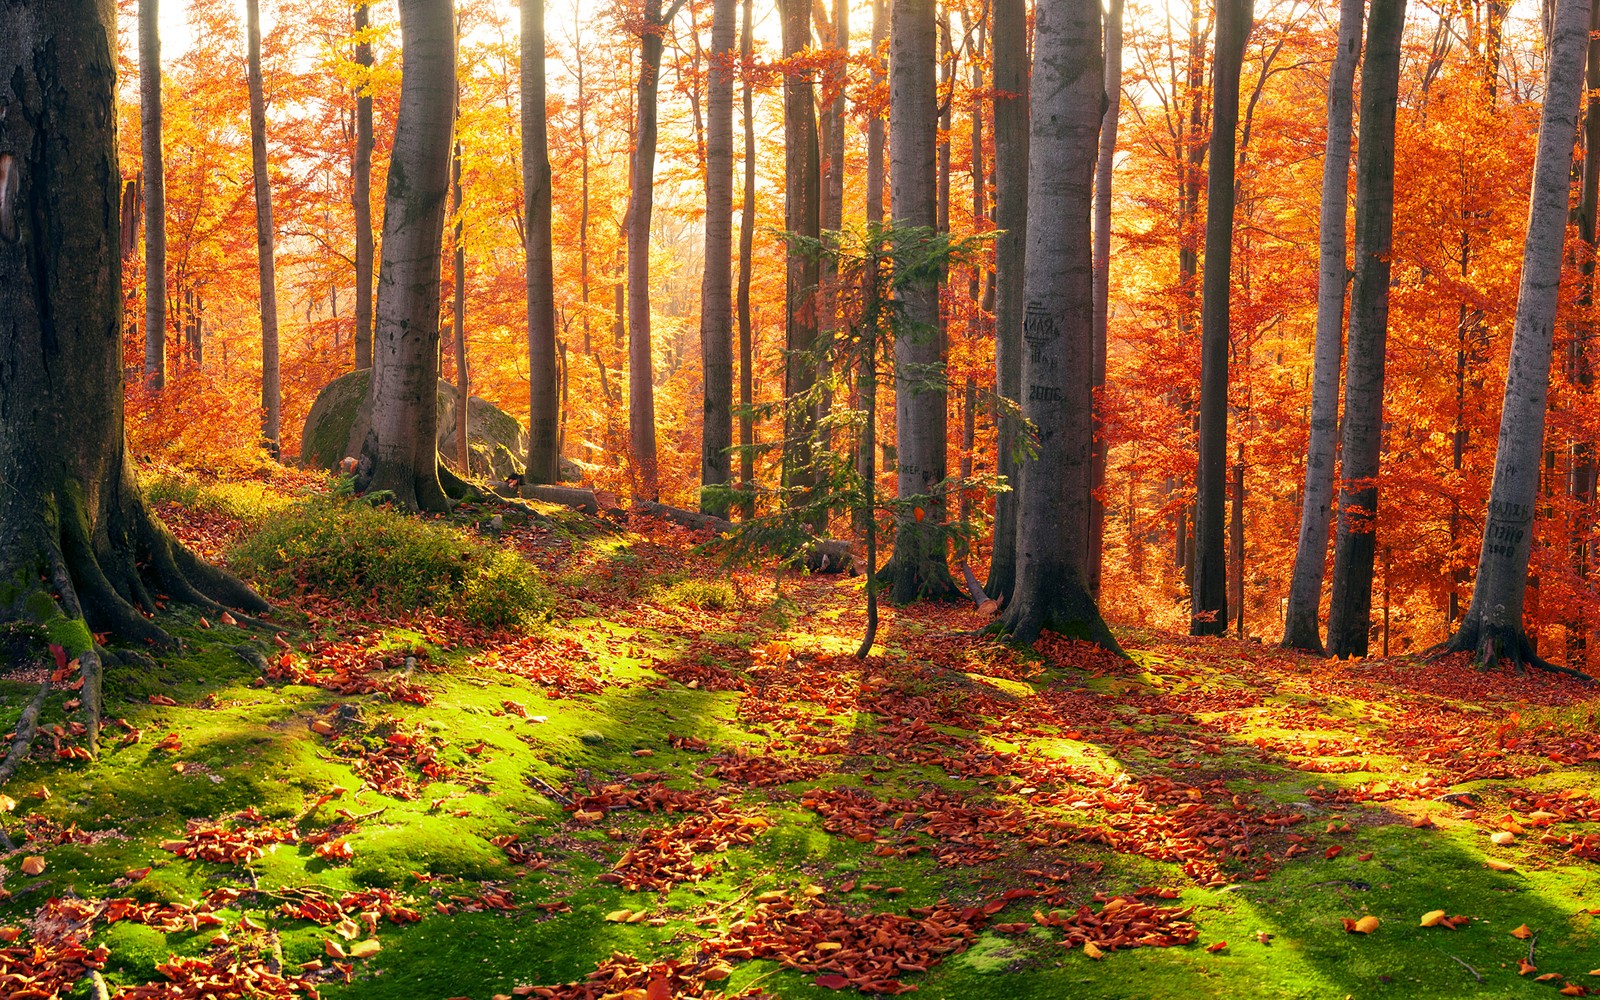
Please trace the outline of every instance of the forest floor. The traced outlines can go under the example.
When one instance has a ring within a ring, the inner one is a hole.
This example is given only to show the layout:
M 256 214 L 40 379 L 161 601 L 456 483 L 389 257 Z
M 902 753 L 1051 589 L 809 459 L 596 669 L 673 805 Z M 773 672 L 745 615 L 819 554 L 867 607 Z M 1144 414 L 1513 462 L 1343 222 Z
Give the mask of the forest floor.
M 486 631 L 437 613 L 386 611 L 367 594 L 302 592 L 279 606 L 280 639 L 173 609 L 162 620 L 184 644 L 151 669 L 118 668 L 106 678 L 107 727 L 99 760 L 82 760 L 68 669 L 47 702 L 35 751 L 2 791 L 17 801 L 0 826 L 18 849 L 0 857 L 0 996 L 91 996 L 97 966 L 113 997 L 567 998 L 812 997 L 909 991 L 945 998 L 1546 996 L 1600 991 L 1600 811 L 1596 693 L 1570 681 L 1400 659 L 1337 663 L 1249 644 L 1117 628 L 1131 663 L 1058 639 L 1019 651 L 977 634 L 986 621 L 968 604 L 889 610 L 871 659 L 854 657 L 863 622 L 860 578 L 747 576 L 693 554 L 687 533 L 653 522 L 617 528 L 548 507 L 537 520 L 488 503 L 441 521 L 472 533 L 498 512 L 495 540 L 539 564 L 557 598 L 549 622 L 532 632 Z M 159 508 L 181 537 L 216 558 L 253 527 L 217 496 L 227 484 L 202 484 Z M 11 729 L 51 665 L 0 672 L 0 731 Z M 250 487 L 266 493 L 318 487 L 270 480 Z

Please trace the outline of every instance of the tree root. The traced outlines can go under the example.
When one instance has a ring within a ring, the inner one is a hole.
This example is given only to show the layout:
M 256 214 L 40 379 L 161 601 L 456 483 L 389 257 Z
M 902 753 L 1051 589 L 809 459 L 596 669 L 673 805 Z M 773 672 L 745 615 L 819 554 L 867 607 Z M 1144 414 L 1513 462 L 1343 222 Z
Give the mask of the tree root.
M 1551 663 L 1538 655 L 1525 631 L 1520 628 L 1482 625 L 1481 620 L 1468 619 L 1452 637 L 1422 652 L 1423 659 L 1433 661 L 1458 653 L 1471 653 L 1476 670 L 1487 671 L 1505 664 L 1521 675 L 1528 668 L 1570 677 L 1589 684 L 1597 683 L 1594 677 L 1578 669 Z
M 37 731 L 37 721 L 51 686 L 47 679 L 40 687 L 21 715 L 15 731 L 16 735 L 6 756 L 0 763 L 0 788 L 10 779 L 21 760 L 28 754 Z

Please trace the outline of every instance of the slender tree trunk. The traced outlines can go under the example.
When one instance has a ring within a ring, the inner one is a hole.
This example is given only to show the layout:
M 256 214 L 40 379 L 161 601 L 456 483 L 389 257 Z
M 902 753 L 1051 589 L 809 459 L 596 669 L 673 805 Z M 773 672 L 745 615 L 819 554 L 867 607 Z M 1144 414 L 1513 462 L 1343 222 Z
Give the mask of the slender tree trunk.
M 816 240 L 820 234 L 820 173 L 814 90 L 809 69 L 789 67 L 784 78 L 785 148 L 785 229 L 804 240 Z M 792 398 L 811 392 L 817 377 L 818 288 L 820 279 L 820 262 L 815 254 L 790 249 L 788 253 L 785 307 L 785 395 Z M 812 461 L 816 423 L 816 409 L 791 405 L 785 412 L 784 486 L 807 488 L 815 483 Z M 811 46 L 810 0 L 780 0 L 784 58 L 792 58 Z
M 1016 590 L 1001 624 L 1020 642 L 1031 643 L 1044 629 L 1117 647 L 1088 592 L 1085 577 L 1092 442 L 1093 286 L 1091 240 L 1092 185 L 1102 116 L 1101 10 L 1098 0 L 1057 0 L 1039 6 L 1034 55 L 1025 294 L 1024 414 L 1038 428 L 1039 454 L 1022 468 Z
M 1351 152 L 1354 77 L 1361 46 L 1364 0 L 1346 0 L 1341 4 L 1338 46 L 1330 77 L 1328 104 L 1328 132 L 1325 149 L 1320 214 L 1319 274 L 1310 423 L 1299 538 L 1288 598 L 1283 648 L 1322 654 L 1319 615 L 1332 509 L 1334 470 L 1337 457 L 1338 405 L 1348 251 L 1346 236 L 1349 164 Z
M 701 294 L 701 349 L 704 386 L 701 477 L 702 487 L 729 483 L 732 439 L 732 300 L 730 283 L 732 262 L 733 88 L 736 0 L 714 0 L 707 86 L 708 118 L 706 161 L 706 217 L 705 258 Z M 702 492 L 699 509 L 704 513 L 725 516 L 729 505 Z
M 913 510 L 902 511 L 897 527 L 893 566 L 893 601 L 904 604 L 920 597 L 955 597 L 960 591 L 949 573 L 944 532 L 947 467 L 945 359 L 939 328 L 938 284 L 932 279 L 926 283 L 897 285 L 908 330 L 897 336 L 895 347 L 895 389 L 899 498 L 922 497 Z M 937 120 L 935 3 L 931 0 L 892 0 L 890 39 L 890 180 L 894 227 L 932 230 L 936 223 L 936 144 Z
M 279 345 L 275 278 L 273 210 L 266 149 L 264 92 L 260 51 L 259 0 L 246 0 L 248 51 L 248 80 L 251 130 L 252 170 L 255 194 L 263 370 L 261 396 L 263 412 L 262 435 L 270 453 L 276 458 L 279 452 L 281 398 L 279 372 Z
M 145 207 L 145 355 L 144 374 L 147 385 L 154 390 L 164 389 L 166 370 L 166 242 L 162 124 L 161 69 L 158 0 L 139 0 L 140 115 L 143 195 Z
M 551 484 L 559 482 L 560 447 L 559 434 L 559 397 L 552 233 L 552 181 L 549 154 L 546 103 L 544 3 L 524 2 L 521 8 L 521 115 L 524 200 L 526 211 L 526 299 L 530 377 L 530 425 L 527 482 Z M 651 467 L 654 461 L 652 410 Z M 654 36 L 659 59 L 660 36 Z M 646 313 L 645 339 L 648 343 L 648 317 Z M 647 362 L 645 388 L 649 389 Z
M 874 241 L 884 219 L 885 144 L 885 123 L 875 104 L 869 104 L 866 110 L 867 155 L 865 185 L 865 220 Z M 887 36 L 886 0 L 872 0 L 872 49 L 870 78 L 872 90 L 876 93 L 885 83 L 878 55 Z M 876 421 L 873 415 L 873 434 L 863 436 L 858 442 L 856 457 L 857 474 L 875 489 L 877 468 L 876 452 Z M 870 510 L 858 514 L 855 529 L 875 542 L 876 536 L 874 515 Z M 868 268 L 863 275 L 863 295 L 866 301 L 876 301 L 877 268 Z M 874 380 L 871 402 L 876 407 L 876 384 Z M 868 400 L 861 399 L 862 408 L 868 407 Z
M 579 234 L 580 274 L 580 289 L 583 306 L 582 314 L 584 354 L 592 356 L 594 351 L 591 328 L 590 303 L 590 263 L 589 230 L 591 213 L 590 194 L 590 142 L 587 129 L 588 96 L 582 41 L 575 48 L 576 103 L 581 177 Z
M 1355 272 L 1351 295 L 1341 458 L 1339 512 L 1331 590 L 1327 651 L 1333 656 L 1365 656 L 1368 650 L 1376 540 L 1377 482 L 1383 433 L 1383 400 L 1394 203 L 1394 141 L 1405 0 L 1372 0 L 1366 51 L 1362 66 L 1361 129 L 1357 168 Z
M 1029 113 L 1026 0 L 993 0 L 992 85 L 994 91 L 995 205 L 995 342 L 997 394 L 1012 405 L 1021 404 L 1024 307 L 1023 288 L 1028 216 Z M 1005 603 L 1014 590 L 1017 554 L 1017 515 L 1020 464 L 1017 459 L 1019 422 L 1004 413 L 998 421 L 997 469 L 1011 489 L 996 496 L 991 567 L 985 590 L 990 597 Z
M 1586 104 L 1583 128 L 1583 167 L 1581 193 L 1577 216 L 1580 238 L 1584 243 L 1579 294 L 1579 308 L 1591 308 L 1594 304 L 1596 259 L 1600 236 L 1597 232 L 1597 218 L 1600 214 L 1600 36 L 1600 6 L 1590 5 L 1590 40 L 1586 61 Z M 1592 521 L 1588 513 L 1596 498 L 1596 466 L 1594 441 L 1585 435 L 1572 442 L 1568 492 L 1577 509 L 1570 544 L 1571 566 L 1579 580 L 1587 580 L 1592 572 L 1593 545 L 1587 525 Z M 1583 321 L 1574 332 L 1567 361 L 1570 380 L 1579 396 L 1579 406 L 1593 406 L 1594 363 L 1591 344 L 1595 336 L 1595 324 Z M 1568 627 L 1567 656 L 1569 665 L 1580 666 L 1587 664 L 1591 619 L 1581 612 Z
M 1235 198 L 1235 133 L 1238 122 L 1239 82 L 1244 50 L 1252 20 L 1252 0 L 1219 0 L 1216 55 L 1213 68 L 1212 132 L 1208 154 L 1211 166 L 1207 181 L 1206 255 L 1202 280 L 1202 329 L 1194 583 L 1192 593 L 1191 634 L 1222 635 L 1227 625 L 1225 504 L 1227 471 L 1228 372 L 1230 337 L 1230 293 L 1233 213 Z
M 362 68 L 356 93 L 356 136 L 352 172 L 352 201 L 355 224 L 355 368 L 363 369 L 372 367 L 374 244 L 371 206 L 371 160 L 374 143 L 371 69 L 373 64 L 368 3 L 358 2 L 353 13 L 356 34 L 355 61 Z
M 1536 503 L 1568 205 L 1572 146 L 1583 87 L 1583 62 L 1589 38 L 1590 0 L 1557 0 L 1549 57 L 1521 279 L 1491 491 L 1472 601 L 1457 633 L 1437 651 L 1472 651 L 1479 667 L 1492 667 L 1500 660 L 1549 667 L 1533 650 L 1522 622 Z
M 362 490 L 391 491 L 397 503 L 413 510 L 443 511 L 449 507 L 438 473 L 436 396 L 439 371 L 441 256 L 448 189 L 455 82 L 454 12 L 452 0 L 399 0 L 402 40 L 402 89 L 386 197 L 382 258 L 378 279 L 371 396 L 372 428 L 363 445 L 357 484 Z
M 1101 591 L 1104 539 L 1104 505 L 1099 496 L 1104 489 L 1108 448 L 1102 402 L 1099 395 L 1105 385 L 1107 349 L 1111 199 L 1114 159 L 1120 114 L 1122 66 L 1122 30 L 1124 0 L 1111 0 L 1105 27 L 1105 84 L 1106 106 L 1102 120 L 1094 192 L 1094 345 L 1092 385 L 1095 391 L 1095 437 L 1092 457 L 1089 536 L 1088 583 L 1091 595 L 1098 601 Z
M 464 234 L 463 195 L 461 177 L 463 151 L 459 136 L 459 88 L 457 106 L 457 136 L 454 146 L 451 181 L 453 208 L 455 217 L 453 267 L 453 330 L 454 358 L 457 377 L 456 386 L 455 443 L 457 465 L 463 476 L 471 474 L 469 437 L 471 382 L 466 346 L 466 280 Z
M 82 700 L 92 748 L 98 731 L 101 651 L 93 633 L 108 632 L 129 643 L 168 645 L 166 632 L 144 615 L 158 610 L 157 595 L 219 611 L 222 604 L 257 612 L 268 606 L 236 580 L 202 563 L 172 536 L 147 507 L 125 448 L 120 231 L 121 184 L 116 142 L 114 5 L 100 0 L 55 0 L 10 6 L 0 38 L 0 64 L 14 108 L 0 137 L 0 483 L 0 622 L 20 622 L 45 633 L 82 668 Z M 146 58 L 146 73 L 158 64 Z
M 981 232 L 986 215 L 982 93 L 984 89 L 981 66 L 986 54 L 986 23 L 980 14 L 975 25 L 975 45 L 970 65 L 970 97 L 968 170 L 971 178 L 972 198 L 971 208 L 974 233 Z M 964 379 L 963 392 L 960 476 L 965 482 L 973 476 L 976 435 L 977 381 L 970 369 Z M 966 337 L 969 343 L 974 343 L 988 325 L 983 299 L 983 266 L 975 261 L 968 271 L 968 318 Z M 964 527 L 970 524 L 972 501 L 970 492 L 964 489 L 961 494 L 959 517 Z
M 753 354 L 751 310 L 751 290 L 754 223 L 756 208 L 756 152 L 753 113 L 753 49 L 752 0 L 744 0 L 740 49 L 742 102 L 744 133 L 744 179 L 739 238 L 739 268 L 737 301 L 740 377 L 740 483 L 742 490 L 752 490 L 754 485 L 754 423 L 751 408 L 753 404 Z M 743 514 L 747 519 L 755 514 L 752 499 L 743 506 Z

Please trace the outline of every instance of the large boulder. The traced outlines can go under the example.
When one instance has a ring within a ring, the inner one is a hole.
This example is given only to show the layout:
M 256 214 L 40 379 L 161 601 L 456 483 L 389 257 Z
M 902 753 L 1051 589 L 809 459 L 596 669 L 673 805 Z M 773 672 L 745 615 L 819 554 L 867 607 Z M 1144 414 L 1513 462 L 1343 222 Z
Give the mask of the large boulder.
M 301 461 L 304 466 L 335 470 L 346 456 L 358 456 L 371 424 L 368 397 L 370 370 L 358 370 L 334 380 L 319 393 L 307 416 L 301 442 Z M 516 419 L 482 398 L 472 396 L 467 406 L 470 473 L 502 479 L 522 473 L 528 438 Z M 442 454 L 454 456 L 458 393 L 450 383 L 440 380 L 437 389 L 438 445 Z

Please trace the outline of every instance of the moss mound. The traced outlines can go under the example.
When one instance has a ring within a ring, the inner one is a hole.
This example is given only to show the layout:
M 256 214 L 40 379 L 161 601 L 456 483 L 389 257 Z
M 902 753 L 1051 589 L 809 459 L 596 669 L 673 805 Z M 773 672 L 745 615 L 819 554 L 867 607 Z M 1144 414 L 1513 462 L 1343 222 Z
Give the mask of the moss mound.
M 332 497 L 310 499 L 283 511 L 237 545 L 229 555 L 230 564 L 248 576 L 268 594 L 280 598 L 304 589 L 337 595 L 370 594 L 382 606 L 397 609 L 424 607 L 445 611 L 482 626 L 529 626 L 545 616 L 553 605 L 553 596 L 532 566 L 514 553 L 480 542 L 449 526 L 423 521 L 357 500 Z

